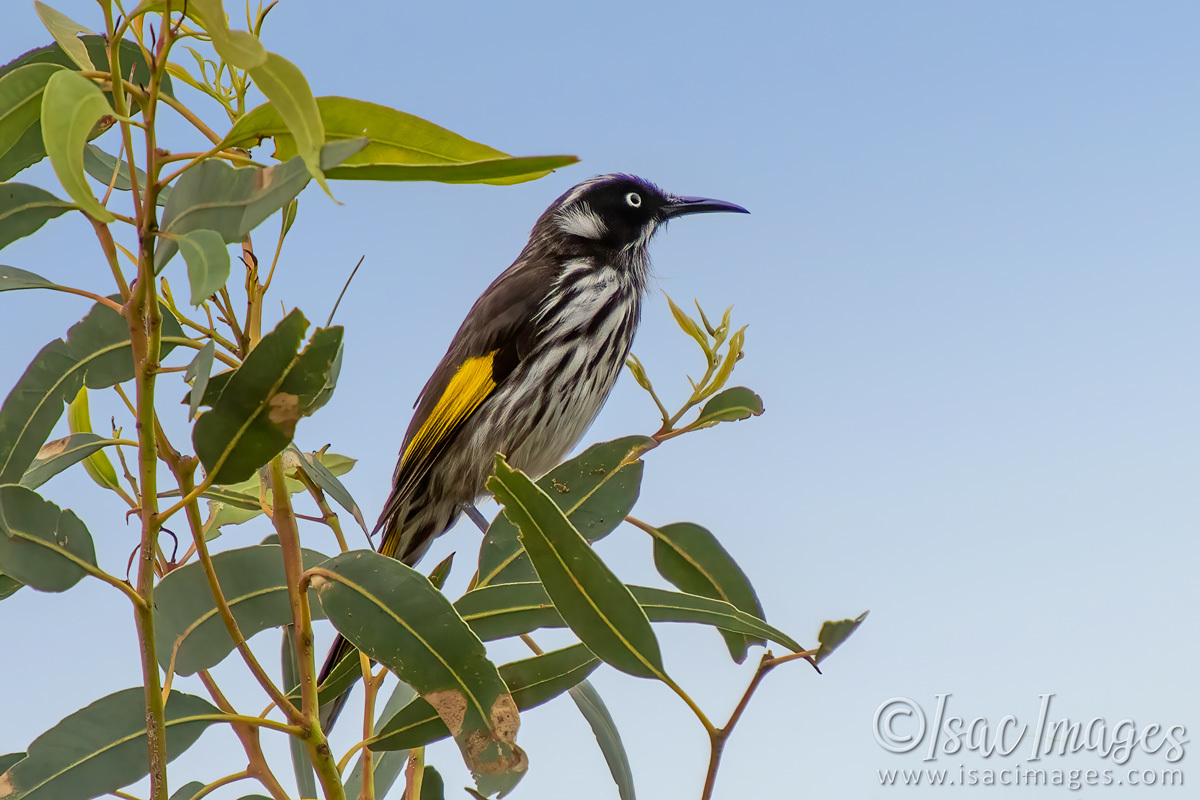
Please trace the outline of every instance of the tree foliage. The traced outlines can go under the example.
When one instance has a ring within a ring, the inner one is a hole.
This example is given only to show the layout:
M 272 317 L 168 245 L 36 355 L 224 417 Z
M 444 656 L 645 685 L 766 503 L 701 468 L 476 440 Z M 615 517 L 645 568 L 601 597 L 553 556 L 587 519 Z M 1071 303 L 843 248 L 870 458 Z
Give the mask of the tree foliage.
M 0 599 L 28 588 L 61 593 L 89 578 L 110 585 L 132 604 L 145 679 L 53 723 L 21 753 L 0 757 L 0 799 L 90 798 L 149 777 L 152 800 L 198 797 L 234 779 L 254 777 L 275 800 L 291 797 L 257 744 L 263 727 L 289 734 L 299 797 L 384 797 L 408 760 L 406 797 L 441 797 L 442 778 L 424 759 L 424 744 L 452 736 L 482 795 L 510 792 L 537 758 L 520 747 L 520 712 L 568 693 L 595 730 L 622 797 L 633 797 L 633 781 L 617 728 L 586 677 L 607 666 L 667 685 L 692 709 L 714 743 L 705 796 L 712 793 L 721 747 L 762 675 L 786 660 L 825 658 L 863 619 L 826 623 L 812 651 L 768 623 L 749 578 L 710 531 L 692 522 L 652 525 L 633 517 L 647 454 L 678 436 L 763 413 L 762 400 L 748 388 L 727 385 L 746 341 L 726 311 L 717 325 L 669 304 L 676 321 L 703 353 L 706 369 L 678 410 L 668 410 L 636 357 L 627 365 L 662 413 L 658 430 L 594 445 L 536 481 L 497 458 L 489 488 L 504 508 L 485 531 L 470 589 L 456 600 L 442 592 L 449 561 L 429 575 L 347 542 L 335 504 L 366 531 L 363 513 L 340 480 L 354 460 L 327 451 L 301 452 L 293 443 L 297 429 L 326 403 L 337 385 L 344 348 L 341 326 L 313 327 L 297 308 L 263 331 L 266 298 L 303 190 L 313 180 L 328 194 L 338 179 L 508 184 L 533 180 L 577 160 L 572 156 L 511 156 L 402 111 L 348 97 L 314 97 L 301 70 L 259 39 L 269 8 L 247 9 L 247 31 L 231 27 L 220 0 L 147 0 L 128 12 L 102 0 L 98 35 L 41 2 L 35 5 L 52 41 L 0 69 L 0 247 L 32 235 L 67 213 L 86 217 L 98 241 L 94 280 L 79 288 L 16 266 L 0 266 L 0 291 L 56 291 L 83 296 L 94 304 L 81 320 L 37 354 L 0 407 Z M 765 654 L 733 719 L 718 728 L 667 672 L 654 628 L 667 621 L 705 624 L 720 631 L 735 662 L 769 641 L 790 654 Z M 129 579 L 98 559 L 86 523 L 38 492 L 51 475 L 78 468 L 125 503 L 141 525 Z M 230 727 L 246 746 L 249 770 L 168 791 L 168 764 L 213 724 Z M 625 522 L 652 537 L 655 566 L 671 588 L 624 585 L 590 545 Z M 332 753 L 317 720 L 318 704 L 361 679 L 366 739 L 343 758 Z M 231 657 L 272 697 L 272 709 L 255 715 L 231 708 L 208 671 Z M 312 627 L 325 618 L 366 655 L 317 686 Z M 343 551 L 332 555 L 303 547 L 294 502 L 312 503 Z M 102 436 L 91 429 L 88 392 L 115 391 L 129 410 L 123 425 Z M 263 518 L 274 531 L 261 545 L 209 548 L 222 529 Z M 176 152 L 158 139 L 161 114 L 175 114 L 190 124 L 205 145 Z M 250 649 L 246 639 L 271 627 L 282 631 L 282 665 L 269 670 Z M 249 235 L 273 217 L 281 221 L 269 270 L 263 270 Z M 511 636 L 526 640 L 530 657 L 497 665 L 486 643 Z M 531 636 L 542 628 L 570 628 L 576 642 L 544 653 Z M 60 185 L 47 188 L 10 180 L 45 158 Z M 173 690 L 174 677 L 200 674 L 210 700 Z M 387 670 L 402 680 L 376 720 L 373 711 Z M 191 425 L 191 444 L 169 438 L 166 418 Z M 166 524 L 188 533 L 179 548 L 164 547 Z M 201 109 L 224 111 L 226 131 L 205 124 Z M 51 441 L 66 411 L 69 434 Z M 184 85 L 193 91 L 194 106 L 176 94 Z M 252 86 L 266 101 L 248 109 Z M 186 304 L 171 286 L 186 279 Z M 273 164 L 255 150 L 270 141 Z

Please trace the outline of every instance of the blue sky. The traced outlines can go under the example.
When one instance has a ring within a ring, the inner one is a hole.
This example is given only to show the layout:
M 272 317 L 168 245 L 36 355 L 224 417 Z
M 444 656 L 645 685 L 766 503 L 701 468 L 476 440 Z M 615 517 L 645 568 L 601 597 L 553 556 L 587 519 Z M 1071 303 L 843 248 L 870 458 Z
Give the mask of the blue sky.
M 653 243 L 657 280 L 634 348 L 662 392 L 678 399 L 700 366 L 689 340 L 673 326 L 662 291 L 751 325 L 735 379 L 763 395 L 765 416 L 679 439 L 649 455 L 638 517 L 653 523 L 693 520 L 714 530 L 754 580 L 770 621 L 807 642 L 823 620 L 872 611 L 868 622 L 818 676 L 797 664 L 768 676 L 727 749 L 716 795 L 974 797 L 981 788 L 880 788 L 876 770 L 931 767 L 1004 770 L 1021 760 L 962 753 L 932 762 L 884 751 L 871 733 L 874 711 L 890 697 L 911 697 L 931 716 L 939 693 L 960 717 L 1036 721 L 1040 694 L 1054 693 L 1052 718 L 1200 726 L 1193 629 L 1200 602 L 1194 571 L 1200 555 L 1200 381 L 1196 370 L 1200 251 L 1197 241 L 1200 10 L 1193 3 L 774 3 L 434 4 L 360 2 L 338 16 L 327 3 L 282 0 L 265 29 L 266 45 L 302 66 L 317 94 L 345 94 L 398 107 L 514 154 L 578 153 L 583 163 L 516 188 L 336 183 L 337 207 L 310 186 L 285 251 L 275 300 L 322 320 L 354 261 L 366 259 L 339 312 L 349 349 L 331 406 L 299 429 L 302 448 L 325 445 L 361 460 L 345 481 L 371 519 L 383 501 L 412 402 L 476 294 L 516 256 L 535 217 L 562 191 L 597 172 L 633 171 L 676 193 L 715 196 L 745 205 L 753 214 L 682 219 Z M 6 708 L 0 752 L 18 750 L 64 714 L 138 680 L 132 620 L 115 591 L 84 585 L 58 597 L 24 590 L 0 605 L 0 636 L 21 656 L 5 658 Z M 594 677 L 625 737 L 642 798 L 698 797 L 708 753 L 702 729 L 667 689 L 605 669 Z M 520 738 L 532 761 L 518 797 L 616 797 L 602 760 L 572 704 L 559 702 L 525 715 Z M 715 632 L 676 625 L 659 629 L 670 671 L 719 720 L 731 710 L 753 669 L 731 665 Z M 62 217 L 0 259 L 59 281 L 111 292 L 89 227 Z M 62 334 L 87 308 L 74 297 L 15 294 L 0 298 L 8 344 L 0 355 L 5 392 L 42 344 Z M 46 494 L 88 521 L 105 565 L 117 572 L 136 540 L 115 502 L 72 473 L 47 484 Z M 646 395 L 625 375 L 587 440 L 653 431 L 657 414 Z M 211 730 L 180 763 L 179 778 L 215 777 L 240 765 L 233 735 Z M 624 527 L 600 549 L 630 583 L 655 580 L 644 535 Z M 47 42 L 31 3 L 12 5 L 0 36 L 0 59 Z M 1159 752 L 1120 766 L 1084 753 L 1043 760 L 1045 769 L 1176 769 Z M 427 561 L 474 551 L 478 534 L 463 525 L 439 541 Z M 455 750 L 430 749 L 451 788 L 467 782 Z M 93 2 L 58 0 L 56 8 L 99 28 Z M 260 525 L 219 542 L 238 546 L 266 535 Z M 18 178 L 56 187 L 44 164 Z M 272 661 L 279 643 L 264 634 L 253 644 Z M 312 547 L 331 546 L 314 528 Z

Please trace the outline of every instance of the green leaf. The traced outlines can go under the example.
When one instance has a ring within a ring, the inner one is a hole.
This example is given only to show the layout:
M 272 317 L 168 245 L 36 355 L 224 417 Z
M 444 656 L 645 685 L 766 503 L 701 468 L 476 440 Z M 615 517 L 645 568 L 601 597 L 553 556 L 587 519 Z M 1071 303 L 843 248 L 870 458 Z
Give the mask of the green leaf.
M 111 439 L 106 439 L 96 434 L 84 432 L 74 434 L 49 442 L 40 449 L 35 459 L 20 480 L 20 485 L 30 489 L 37 489 L 53 476 L 107 446 L 116 443 Z
M 667 298 L 670 309 L 675 320 L 681 329 L 695 340 L 710 360 L 713 354 L 708 338 L 697 323 L 678 307 L 668 294 Z
M 294 367 L 284 380 L 281 391 L 297 396 L 300 412 L 305 416 L 311 415 L 317 408 L 316 403 L 325 390 L 333 370 L 333 365 L 341 351 L 343 329 L 340 325 L 324 328 L 319 328 L 314 331 L 309 343 L 300 354 Z
M 322 169 L 320 153 L 325 140 L 325 131 L 318 107 L 309 85 L 301 70 L 285 58 L 275 53 L 268 53 L 265 62 L 248 70 L 254 83 L 272 104 L 282 118 L 295 143 L 297 153 L 309 172 L 326 193 L 330 194 Z
M 764 408 L 761 398 L 751 390 L 745 387 L 731 387 L 712 397 L 703 407 L 697 420 L 692 424 L 696 427 L 707 427 L 721 422 L 742 420 L 763 414 Z
M 728 380 L 742 354 L 746 327 L 746 325 L 734 333 L 726 353 L 708 387 L 701 397 L 706 397 L 721 389 Z M 724 337 L 719 334 L 718 341 Z M 761 399 L 757 403 L 761 408 Z
M 653 550 L 655 565 L 661 575 L 681 590 L 696 595 L 723 600 L 759 619 L 765 616 L 749 579 L 712 533 L 705 528 L 691 523 L 676 523 L 653 529 Z M 745 660 L 748 645 L 765 645 L 765 639 L 721 631 L 733 659 L 740 664 Z
M 339 377 L 342 364 L 343 354 L 344 347 L 340 346 L 334 358 L 326 384 L 313 400 L 310 406 L 310 414 L 327 404 L 336 388 Z
M 38 161 L 45 155 L 40 126 L 40 111 L 43 94 L 49 77 L 64 67 L 54 64 L 27 64 L 0 75 L 0 180 L 7 180 L 26 167 Z
M 488 641 L 515 636 L 542 628 L 563 627 L 567 626 L 542 584 L 535 581 L 496 584 L 471 590 L 454 602 L 455 610 L 481 640 Z
M 499 672 L 521 712 L 544 703 L 565 692 L 586 678 L 601 662 L 582 643 L 500 666 Z M 367 744 L 372 751 L 391 751 L 415 748 L 450 736 L 449 730 L 430 704 L 422 698 L 416 698 L 399 710 L 388 716 L 385 723 Z
M 722 630 L 770 640 L 784 646 L 793 652 L 799 652 L 805 649 L 789 636 L 760 619 L 736 608 L 725 601 L 652 587 L 630 586 L 631 591 L 652 622 L 689 622 L 711 625 Z
M 317 789 L 314 768 L 305 743 L 299 737 L 289 736 L 288 743 L 299 796 L 317 798 Z M 299 687 L 300 679 L 300 670 L 297 655 L 297 644 L 294 625 L 284 625 L 281 652 L 282 679 L 284 687 Z
M 82 41 L 78 37 L 79 33 L 91 34 L 94 33 L 64 14 L 37 0 L 34 1 L 35 9 L 43 24 L 54 39 L 67 55 L 81 70 L 94 72 L 95 68 Z
M 615 722 L 599 694 L 590 682 L 585 680 L 570 690 L 570 696 L 591 728 L 616 784 L 621 800 L 635 800 L 635 792 L 631 765 Z
M 6 599 L 25 585 L 4 574 L 0 574 L 0 600 Z
M 376 798 L 384 798 L 388 796 L 388 792 L 405 768 L 409 755 L 407 750 L 393 750 L 375 754 L 372 759 L 373 778 Z M 400 682 L 394 688 L 382 710 L 377 716 L 375 730 L 379 729 L 386 721 L 391 719 L 417 697 L 416 692 L 407 684 Z M 360 754 L 345 783 L 347 798 L 357 798 L 361 796 L 363 772 L 363 754 Z M 426 703 L 427 708 L 445 731 L 445 726 Z M 423 780 L 429 780 L 429 773 L 425 772 Z M 426 797 L 423 784 L 422 797 Z M 443 735 L 448 736 L 448 730 Z
M 194 359 L 190 362 L 185 373 L 185 380 L 191 384 L 188 401 L 189 405 L 189 421 L 194 419 L 199 409 L 200 404 L 210 380 L 211 372 L 215 356 L 215 341 L 210 339 L 198 352 Z
M 212 487 L 201 495 L 208 501 L 209 513 L 204 524 L 206 539 L 213 539 L 220 535 L 220 528 L 225 525 L 234 525 L 244 523 L 264 513 L 264 506 L 271 508 L 270 490 L 261 484 L 257 473 L 244 481 L 231 485 Z M 333 475 L 342 475 L 350 471 L 356 462 L 348 457 L 336 454 L 318 452 L 307 455 L 318 460 Z M 305 490 L 305 486 L 297 479 L 288 476 L 285 480 L 288 495 L 294 495 Z M 179 491 L 164 492 L 164 496 L 179 496 Z
M 444 800 L 445 794 L 444 782 L 439 772 L 433 766 L 427 765 L 423 769 L 423 774 L 421 787 L 420 800 Z
M 213 47 L 221 58 L 229 64 L 240 69 L 247 70 L 265 63 L 268 54 L 258 38 L 250 32 L 230 30 L 221 0 L 190 0 L 187 13 L 201 23 L 211 39 Z
M 643 464 L 638 455 L 654 445 L 650 437 L 630 436 L 591 446 L 580 455 L 561 464 L 536 483 L 563 511 L 574 526 L 590 541 L 598 541 L 616 528 L 633 507 L 639 495 Z M 536 574 L 518 538 L 516 526 L 501 513 L 490 525 L 480 551 L 476 589 L 498 583 L 519 582 L 535 579 Z
M 327 142 L 366 135 L 371 140 L 368 146 L 341 166 L 325 169 L 328 178 L 380 180 L 429 180 L 453 183 L 481 182 L 497 184 L 509 184 L 541 178 L 550 171 L 579 161 L 575 156 L 543 156 L 515 158 L 488 146 L 468 139 L 416 116 L 375 103 L 337 96 L 315 98 Z M 222 142 L 224 146 L 250 147 L 266 138 L 274 138 L 277 159 L 285 160 L 297 154 L 296 141 L 273 104 L 268 102 L 252 110 L 238 120 Z
M 230 257 L 224 240 L 221 234 L 211 230 L 202 229 L 179 234 L 167 234 L 167 237 L 176 243 L 186 263 L 191 291 L 190 303 L 194 306 L 199 306 L 224 286 L 229 277 L 231 269 Z
M 369 551 L 354 551 L 337 556 L 321 566 L 328 573 L 314 581 L 326 612 L 338 631 L 366 655 L 388 667 L 430 702 L 455 735 L 456 741 L 483 794 L 510 790 L 524 773 L 528 759 L 515 743 L 519 720 L 516 706 L 494 665 L 488 660 L 482 643 L 459 617 L 447 598 L 419 573 L 394 559 Z
M 329 179 L 384 181 L 427 181 L 455 184 L 479 183 L 497 185 L 509 185 L 538 179 L 555 170 L 579 162 L 578 157 L 569 155 L 508 157 L 455 164 L 428 164 L 424 165 L 380 164 L 345 165 L 325 171 Z
M 40 288 L 56 288 L 59 286 L 37 274 L 6 265 L 0 265 L 0 291 Z
M 191 800 L 207 785 L 200 781 L 192 781 L 182 786 L 172 794 L 170 800 Z
M 105 453 L 101 450 L 96 450 L 85 457 L 83 461 L 84 470 L 97 486 L 109 490 L 119 492 L 120 486 L 115 469 Z M 68 405 L 67 411 L 68 427 L 72 434 L 92 434 L 90 415 L 88 390 L 84 386 Z M 27 485 L 28 471 L 22 479 L 22 483 Z
M 494 585 L 469 591 L 455 602 L 455 609 L 484 642 L 518 635 L 542 628 L 565 627 L 565 622 L 541 584 L 536 582 Z M 720 600 L 657 588 L 629 585 L 629 590 L 652 622 L 685 622 L 705 624 L 729 631 L 767 639 L 779 643 L 795 653 L 804 649 L 791 638 L 762 620 Z
M 60 509 L 31 490 L 19 485 L 0 486 L 0 571 L 15 580 L 43 591 L 60 592 L 69 589 L 88 573 L 82 565 L 97 566 L 93 541 L 85 526 L 72 511 Z
M 89 143 L 84 150 L 84 168 L 88 175 L 106 187 L 110 185 L 115 189 L 121 191 L 130 191 L 133 187 L 127 162 L 109 154 Z M 156 195 L 157 206 L 165 206 L 170 194 L 171 186 L 163 186 Z M 139 191 L 145 187 L 148 179 L 143 170 L 136 168 Z
M 340 327 L 318 330 L 303 352 L 298 353 L 301 339 L 308 323 L 298 310 L 294 310 L 260 341 L 234 373 L 212 409 L 198 417 L 193 430 L 193 443 L 197 456 L 217 484 L 231 484 L 246 480 L 290 443 L 297 424 L 315 395 L 325 384 L 342 332 Z
M 627 588 L 608 568 L 550 497 L 521 472 L 510 467 L 502 456 L 497 454 L 494 475 L 486 485 L 504 506 L 504 514 L 519 527 L 521 540 L 535 567 L 542 582 L 562 617 L 590 650 L 606 662 L 629 674 L 641 677 L 663 677 L 662 657 L 656 637 L 644 612 Z
M 218 610 L 202 564 L 194 561 L 165 575 L 155 592 L 156 635 L 159 641 L 158 655 L 161 666 L 168 667 L 174 657 L 174 672 L 179 675 L 190 675 L 218 664 L 234 649 L 235 645 Z M 292 623 L 292 617 L 284 573 L 282 550 L 278 545 L 255 545 L 213 554 L 212 560 L 222 591 L 243 636 L 248 639 L 258 632 Z M 302 559 L 305 569 L 321 563 L 328 558 L 317 551 L 302 549 Z M 316 596 L 310 595 L 314 619 L 324 618 Z
M 0 776 L 0 787 L 6 787 L 21 800 L 84 800 L 114 791 L 149 775 L 144 689 L 138 687 L 119 691 L 101 699 L 68 716 L 31 743 L 26 757 Z M 190 747 L 215 720 L 196 718 L 220 713 L 217 708 L 201 698 L 172 691 L 165 704 L 167 761 L 171 761 Z
M 74 70 L 79 68 L 57 43 L 28 51 L 0 68 L 0 77 L 30 64 L 49 64 Z M 121 70 L 122 75 L 126 80 L 145 85 L 149 79 L 150 71 L 141 48 L 133 39 L 123 39 L 119 47 Z M 108 41 L 102 35 L 86 35 L 78 38 L 85 46 L 88 56 L 97 71 L 109 72 Z M 174 98 L 171 76 L 163 74 L 160 91 Z
M 331 471 L 324 466 L 313 454 L 302 453 L 293 446 L 300 468 L 325 493 L 351 514 L 365 532 L 369 532 L 361 511 L 346 488 Z
M 827 621 L 823 624 L 818 636 L 820 644 L 815 660 L 819 663 L 837 649 L 865 620 L 869 612 L 864 612 L 855 619 L 846 619 L 838 621 Z
M 31 464 L 62 414 L 64 406 L 75 398 L 83 384 L 93 389 L 105 388 L 133 379 L 134 371 L 128 328 L 125 318 L 107 306 L 96 304 L 83 320 L 70 328 L 66 340 L 58 339 L 45 346 L 29 365 L 0 408 L 0 483 L 17 483 Z M 168 339 L 183 337 L 182 329 L 166 307 L 161 305 L 163 319 L 163 356 L 175 347 Z
M 103 94 L 94 82 L 73 71 L 61 70 L 50 76 L 46 86 L 41 108 L 42 135 L 46 150 L 58 179 L 69 195 L 81 209 L 100 222 L 113 222 L 116 218 L 96 200 L 86 180 L 83 164 L 83 151 L 93 129 L 100 120 L 114 114 Z
M 6 247 L 14 241 L 32 234 L 48 221 L 76 207 L 74 204 L 60 199 L 39 187 L 20 183 L 0 183 L 0 248 Z
M 436 565 L 433 570 L 429 573 L 428 577 L 431 583 L 437 589 L 442 590 L 449 575 L 453 564 L 455 553 L 453 552 Z
M 41 129 L 40 112 L 44 89 L 51 73 L 65 68 L 74 70 L 79 68 L 57 43 L 30 51 L 0 68 L 0 180 L 6 180 L 46 156 Z M 150 71 L 141 49 L 133 40 L 122 40 L 119 49 L 122 76 L 136 83 L 146 84 Z M 109 72 L 108 44 L 101 35 L 79 36 L 90 59 L 98 71 Z M 169 75 L 163 75 L 160 92 L 173 97 L 172 83 Z M 88 138 L 97 136 L 103 129 L 95 129 Z M 111 98 L 111 93 L 105 92 L 105 98 Z
M 270 168 L 246 167 L 237 168 L 220 159 L 210 159 L 183 174 L 176 183 L 164 210 L 160 227 L 163 232 L 178 235 L 197 230 L 217 231 L 227 244 L 239 243 L 255 228 L 273 214 L 288 205 L 306 185 L 310 176 L 302 159 L 297 157 Z M 366 142 L 362 138 L 327 146 L 323 154 L 332 162 L 343 159 Z M 155 256 L 156 271 L 161 270 L 178 249 L 175 243 L 168 238 L 157 246 Z
M 25 758 L 27 754 L 24 752 L 19 752 L 15 753 L 0 755 L 0 775 L 7 771 L 8 769 L 19 761 Z

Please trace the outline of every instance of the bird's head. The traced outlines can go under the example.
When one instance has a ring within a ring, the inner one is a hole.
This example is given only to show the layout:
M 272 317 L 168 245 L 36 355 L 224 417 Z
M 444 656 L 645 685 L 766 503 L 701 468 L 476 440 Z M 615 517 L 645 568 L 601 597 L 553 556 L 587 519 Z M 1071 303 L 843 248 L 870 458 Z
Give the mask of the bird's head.
M 677 196 L 664 192 L 650 182 L 635 176 L 623 174 L 609 174 L 595 177 L 574 187 L 557 200 L 547 211 L 542 221 L 553 226 L 559 234 L 584 240 L 584 244 L 615 250 L 644 248 L 661 224 L 675 217 L 704 212 L 725 212 L 748 213 L 743 207 L 729 202 L 699 197 Z

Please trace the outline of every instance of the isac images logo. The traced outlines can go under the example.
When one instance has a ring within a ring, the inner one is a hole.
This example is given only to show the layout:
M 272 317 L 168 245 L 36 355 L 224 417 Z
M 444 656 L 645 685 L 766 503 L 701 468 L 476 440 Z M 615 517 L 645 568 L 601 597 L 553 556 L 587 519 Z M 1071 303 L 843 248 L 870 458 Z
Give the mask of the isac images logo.
M 932 716 L 916 701 L 900 696 L 886 700 L 876 709 L 873 720 L 873 736 L 882 748 L 894 754 L 921 754 L 924 766 L 918 769 L 879 769 L 876 774 L 881 785 L 912 786 L 1056 786 L 1074 790 L 1095 786 L 1184 786 L 1181 764 L 1189 741 L 1183 724 L 1139 723 L 1127 718 L 1111 724 L 1101 716 L 1085 721 L 1057 718 L 1050 712 L 1054 693 L 1041 694 L 1035 722 L 1023 721 L 1014 715 L 1006 715 L 994 723 L 984 716 L 968 718 L 950 712 L 950 693 L 936 695 Z M 1102 761 L 1102 767 L 1076 768 L 1063 759 L 1089 755 Z M 957 761 L 971 756 L 998 760 L 973 767 L 964 762 L 948 766 L 938 761 L 948 756 Z M 1137 752 L 1160 762 L 1152 767 L 1129 763 Z M 1017 759 L 1016 765 L 998 764 L 999 759 Z

